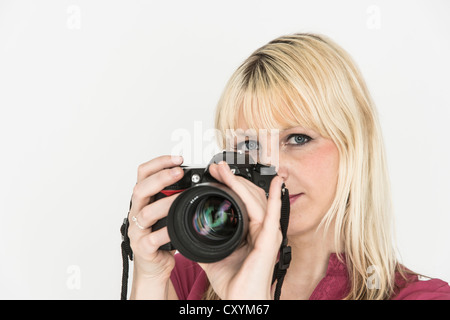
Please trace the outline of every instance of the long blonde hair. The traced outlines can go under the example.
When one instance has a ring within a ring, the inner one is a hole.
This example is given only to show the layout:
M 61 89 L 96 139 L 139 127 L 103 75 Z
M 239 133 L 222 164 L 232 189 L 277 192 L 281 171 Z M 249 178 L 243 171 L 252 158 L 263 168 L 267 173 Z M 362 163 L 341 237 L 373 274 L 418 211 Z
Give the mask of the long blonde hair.
M 335 143 L 339 151 L 340 160 L 338 181 L 335 199 L 320 225 L 327 230 L 334 220 L 336 252 L 338 243 L 344 243 L 345 259 L 351 285 L 347 299 L 387 299 L 393 295 L 395 287 L 395 273 L 399 268 L 393 243 L 390 187 L 382 135 L 375 108 L 364 80 L 349 54 L 327 37 L 314 34 L 294 34 L 277 38 L 257 50 L 239 66 L 227 84 L 217 106 L 215 125 L 223 134 L 219 142 L 223 147 L 226 142 L 223 138 L 227 129 L 236 129 L 240 114 L 250 128 L 276 128 L 281 130 L 300 125 L 314 130 Z M 207 299 L 216 297 L 211 289 L 207 293 Z

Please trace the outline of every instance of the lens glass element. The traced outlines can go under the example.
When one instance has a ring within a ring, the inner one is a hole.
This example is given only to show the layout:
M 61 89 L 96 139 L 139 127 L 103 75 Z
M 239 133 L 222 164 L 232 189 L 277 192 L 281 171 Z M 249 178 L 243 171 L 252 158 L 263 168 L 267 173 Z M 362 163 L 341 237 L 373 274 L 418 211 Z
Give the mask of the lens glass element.
M 208 239 L 214 241 L 221 241 L 229 239 L 234 233 L 238 224 L 238 216 L 234 207 L 230 201 L 222 197 L 214 196 L 209 196 L 201 200 L 197 206 L 194 214 L 192 218 L 193 227 L 199 237 Z

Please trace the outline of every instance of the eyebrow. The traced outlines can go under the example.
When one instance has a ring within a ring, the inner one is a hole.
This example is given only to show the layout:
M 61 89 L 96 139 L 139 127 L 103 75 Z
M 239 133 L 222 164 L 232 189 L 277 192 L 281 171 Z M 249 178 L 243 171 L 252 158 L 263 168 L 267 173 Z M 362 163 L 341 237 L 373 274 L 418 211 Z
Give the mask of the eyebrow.
M 259 130 L 253 129 L 248 129 L 243 132 L 242 133 L 243 129 L 236 129 L 238 130 L 233 129 L 233 136 L 236 137 L 253 137 L 253 136 L 257 137 L 259 136 L 259 131 L 262 130 L 268 130 L 270 134 L 270 130 L 279 130 L 278 134 L 280 135 L 294 131 L 300 130 L 305 132 L 312 131 L 309 129 L 307 129 L 301 126 L 295 126 L 297 127 L 292 127 L 282 130 L 276 129 L 257 129 Z M 247 130 L 254 130 L 254 132 L 258 132 L 257 134 L 248 134 Z

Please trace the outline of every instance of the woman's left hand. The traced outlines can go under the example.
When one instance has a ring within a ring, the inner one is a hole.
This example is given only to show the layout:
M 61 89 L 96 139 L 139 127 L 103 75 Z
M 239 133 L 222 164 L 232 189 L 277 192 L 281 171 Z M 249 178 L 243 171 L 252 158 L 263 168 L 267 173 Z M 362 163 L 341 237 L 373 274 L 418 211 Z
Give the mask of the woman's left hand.
M 281 190 L 283 179 L 276 175 L 271 182 L 268 199 L 266 198 L 265 191 L 245 178 L 234 175 L 225 161 L 218 164 L 210 165 L 209 170 L 212 176 L 220 182 L 226 185 L 239 195 L 245 204 L 249 217 L 249 228 L 246 243 L 226 258 L 218 262 L 206 264 L 200 264 L 206 273 L 213 288 L 221 299 L 273 299 L 271 287 L 274 266 L 277 260 L 279 250 L 282 240 L 282 236 L 280 228 Z

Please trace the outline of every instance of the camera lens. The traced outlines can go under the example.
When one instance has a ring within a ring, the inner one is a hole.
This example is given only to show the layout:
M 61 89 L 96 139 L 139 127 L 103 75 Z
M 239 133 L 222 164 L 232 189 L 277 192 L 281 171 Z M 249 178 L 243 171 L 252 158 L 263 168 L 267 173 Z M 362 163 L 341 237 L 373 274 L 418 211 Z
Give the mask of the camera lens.
M 207 241 L 223 241 L 228 239 L 235 233 L 238 222 L 238 218 L 236 210 L 230 201 L 222 197 L 214 196 L 206 197 L 200 201 L 193 215 L 192 222 L 193 227 L 198 237 L 203 238 Z
M 224 185 L 213 182 L 207 182 L 198 184 L 182 192 L 174 201 L 169 211 L 167 219 L 167 227 L 171 243 L 185 257 L 193 261 L 209 263 L 219 261 L 231 254 L 244 241 L 248 228 L 248 217 L 245 206 L 239 196 L 229 188 Z

